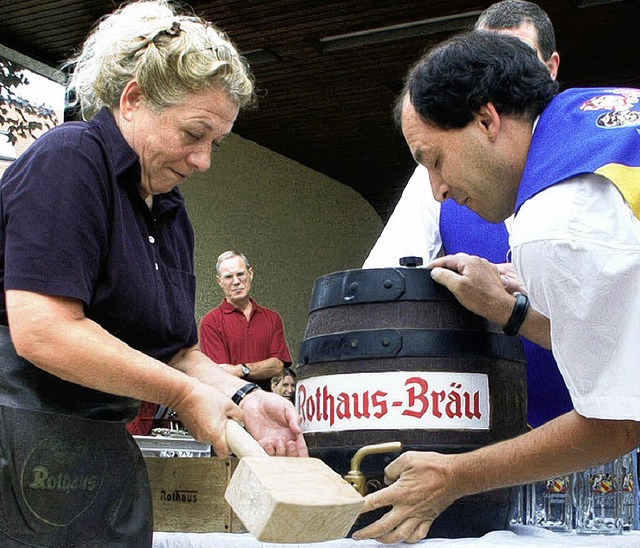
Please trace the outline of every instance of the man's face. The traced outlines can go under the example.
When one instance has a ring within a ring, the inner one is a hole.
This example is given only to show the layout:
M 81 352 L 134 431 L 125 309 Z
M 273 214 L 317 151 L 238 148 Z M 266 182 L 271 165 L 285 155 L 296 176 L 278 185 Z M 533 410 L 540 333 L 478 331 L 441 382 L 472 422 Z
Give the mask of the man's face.
M 535 50 L 540 61 L 546 66 L 554 80 L 556 79 L 559 65 L 559 55 L 555 51 L 547 61 L 543 58 L 539 42 L 537 30 L 532 23 L 527 22 L 517 27 L 511 28 L 494 29 L 489 27 L 479 26 L 479 30 L 495 32 L 495 33 L 509 35 L 518 38 Z
M 273 387 L 273 391 L 278 394 L 291 400 L 295 397 L 296 381 L 292 376 L 286 375 L 278 384 Z
M 253 273 L 252 269 L 247 267 L 245 263 L 241 257 L 233 257 L 223 261 L 220 265 L 220 274 L 216 277 L 217 281 L 222 289 L 227 301 L 234 305 L 244 302 L 249 298 Z
M 510 144 L 499 146 L 490 140 L 485 127 L 478 117 L 464 128 L 448 130 L 439 128 L 422 120 L 407 97 L 404 102 L 402 114 L 402 129 L 409 148 L 416 161 L 428 169 L 434 197 L 441 202 L 451 198 L 461 205 L 465 205 L 489 221 L 496 222 L 504 220 L 513 212 L 521 170 L 518 166 L 522 163 L 522 159 L 515 163 L 511 160 L 521 157 L 523 151 L 503 149 Z

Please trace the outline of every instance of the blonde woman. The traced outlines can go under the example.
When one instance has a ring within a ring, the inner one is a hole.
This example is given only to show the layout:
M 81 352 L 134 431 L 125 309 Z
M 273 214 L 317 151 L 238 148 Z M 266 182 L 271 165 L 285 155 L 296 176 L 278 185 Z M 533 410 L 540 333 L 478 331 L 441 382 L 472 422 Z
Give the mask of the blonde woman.
M 258 390 L 255 386 L 216 367 L 197 348 L 197 327 L 195 322 L 194 235 L 178 185 L 184 183 L 192 173 L 209 169 L 212 151 L 231 130 L 239 110 L 254 101 L 253 82 L 246 63 L 223 32 L 197 17 L 176 11 L 167 1 L 158 0 L 130 3 L 102 20 L 93 30 L 73 64 L 70 86 L 85 122 L 66 123 L 44 135 L 7 170 L 0 187 L 0 272 L 5 286 L 0 301 L 0 546 L 151 546 L 152 538 L 150 491 L 142 457 L 124 425 L 135 416 L 141 399 L 172 407 L 195 438 L 212 443 L 218 456 L 230 455 L 224 436 L 226 420 L 241 420 L 270 454 L 307 455 L 294 407 L 282 397 Z

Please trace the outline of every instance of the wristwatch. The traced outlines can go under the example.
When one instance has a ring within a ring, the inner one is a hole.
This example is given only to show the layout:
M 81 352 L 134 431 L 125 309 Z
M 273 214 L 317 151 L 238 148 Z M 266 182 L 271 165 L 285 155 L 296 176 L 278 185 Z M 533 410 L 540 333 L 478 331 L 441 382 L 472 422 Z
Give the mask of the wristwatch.
M 245 363 L 241 364 L 242 370 L 242 378 L 246 378 L 251 372 L 251 370 Z

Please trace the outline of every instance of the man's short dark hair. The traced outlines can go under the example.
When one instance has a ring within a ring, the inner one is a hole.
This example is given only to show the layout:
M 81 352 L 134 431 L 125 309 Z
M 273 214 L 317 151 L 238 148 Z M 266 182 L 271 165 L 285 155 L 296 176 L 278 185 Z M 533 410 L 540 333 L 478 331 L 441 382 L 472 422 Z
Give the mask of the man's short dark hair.
M 481 13 L 475 25 L 474 29 L 511 29 L 519 27 L 526 23 L 530 23 L 536 29 L 540 51 L 542 57 L 546 62 L 556 50 L 556 42 L 554 29 L 551 21 L 546 12 L 535 3 L 523 0 L 503 0 L 492 5 Z
M 462 128 L 469 124 L 482 106 L 491 102 L 499 114 L 513 115 L 530 121 L 539 115 L 558 92 L 559 84 L 552 79 L 545 65 L 540 62 L 534 50 L 519 39 L 511 36 L 490 32 L 476 32 L 457 35 L 428 51 L 409 72 L 403 92 L 396 106 L 396 116 L 399 121 L 403 102 L 406 95 L 422 119 L 444 129 Z

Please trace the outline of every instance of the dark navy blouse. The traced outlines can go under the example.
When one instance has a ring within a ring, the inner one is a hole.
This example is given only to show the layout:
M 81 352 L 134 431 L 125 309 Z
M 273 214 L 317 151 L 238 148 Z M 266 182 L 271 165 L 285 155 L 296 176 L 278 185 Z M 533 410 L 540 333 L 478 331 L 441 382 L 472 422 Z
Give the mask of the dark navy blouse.
M 168 193 L 155 196 L 151 211 L 139 194 L 140 169 L 138 156 L 125 141 L 110 112 L 104 108 L 89 122 L 66 123 L 44 134 L 8 168 L 0 184 L 0 275 L 5 290 L 14 289 L 79 299 L 84 303 L 86 316 L 132 347 L 167 363 L 181 348 L 196 345 L 194 253 L 194 235 L 181 194 L 177 188 Z M 58 388 L 74 391 L 73 398 L 86 392 L 89 408 L 92 398 L 101 393 L 73 385 Z M 135 416 L 136 401 L 104 395 L 107 400 L 122 400 L 128 416 Z M 0 292 L 0 324 L 8 324 L 4 292 Z M 43 372 L 50 382 L 70 385 Z M 17 372 L 24 380 L 30 375 Z M 35 391 L 43 388 L 36 382 Z M 21 406 L 13 400 L 8 404 Z

